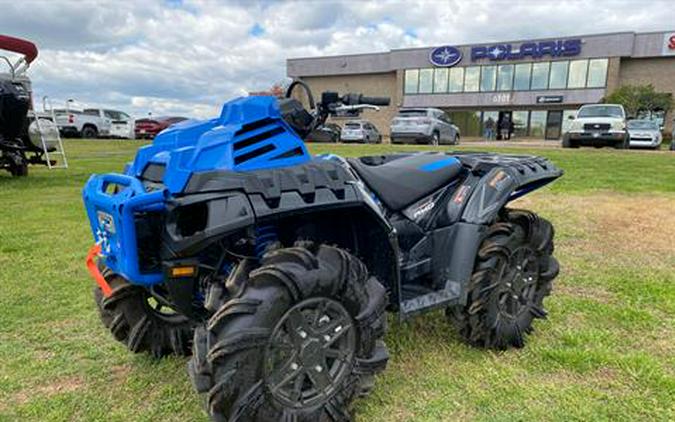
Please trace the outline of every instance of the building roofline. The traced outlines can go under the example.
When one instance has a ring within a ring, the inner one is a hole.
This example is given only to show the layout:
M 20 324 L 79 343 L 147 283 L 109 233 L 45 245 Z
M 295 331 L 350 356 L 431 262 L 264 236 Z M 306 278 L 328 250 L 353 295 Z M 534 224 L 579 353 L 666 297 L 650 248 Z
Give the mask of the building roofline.
M 344 57 L 354 57 L 365 56 L 382 55 L 386 55 L 390 54 L 392 50 L 386 51 L 380 51 L 364 53 L 344 54 L 329 55 L 311 56 L 295 57 L 286 59 L 287 62 L 292 61 L 298 60 L 317 59 L 332 59 Z
M 521 39 L 511 40 L 496 40 L 482 42 L 466 43 L 454 45 L 456 47 L 468 47 L 472 46 L 499 43 L 515 43 L 529 41 L 549 40 L 563 38 L 572 38 L 595 37 L 623 35 L 643 35 L 672 32 L 675 32 L 675 29 L 666 29 L 664 30 L 657 30 L 644 32 L 628 31 L 618 31 L 606 33 L 581 34 L 569 35 L 561 35 L 538 38 Z M 330 59 L 356 57 L 364 56 L 385 55 L 397 52 L 427 50 L 436 46 L 430 45 L 429 46 L 391 49 L 387 51 L 382 51 L 366 53 L 327 55 L 298 57 L 287 58 L 286 62 L 305 60 Z

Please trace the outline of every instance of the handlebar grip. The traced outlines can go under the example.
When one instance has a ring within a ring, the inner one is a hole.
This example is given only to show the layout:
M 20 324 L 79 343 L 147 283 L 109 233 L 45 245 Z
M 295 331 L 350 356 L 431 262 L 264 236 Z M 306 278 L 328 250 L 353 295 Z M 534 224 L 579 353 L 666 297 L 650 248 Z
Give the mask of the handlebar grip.
M 367 104 L 379 106 L 389 106 L 390 104 L 390 98 L 388 97 L 371 97 L 361 96 L 360 101 L 361 104 Z

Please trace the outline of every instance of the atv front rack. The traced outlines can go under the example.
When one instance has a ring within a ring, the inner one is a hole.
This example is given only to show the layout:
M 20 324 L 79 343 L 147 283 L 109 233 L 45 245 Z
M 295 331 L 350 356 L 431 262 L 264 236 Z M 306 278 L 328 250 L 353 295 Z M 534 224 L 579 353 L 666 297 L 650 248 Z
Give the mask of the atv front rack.
M 165 210 L 165 201 L 168 194 L 165 189 L 147 192 L 140 180 L 126 175 L 118 174 L 106 174 L 102 175 L 93 175 L 86 184 L 83 190 L 83 197 L 91 228 L 100 250 L 99 254 L 113 272 L 122 276 L 133 283 L 147 286 L 161 282 L 163 278 L 162 271 L 149 272 L 141 269 L 139 258 L 137 230 L 137 216 L 141 213 L 153 212 L 160 213 Z

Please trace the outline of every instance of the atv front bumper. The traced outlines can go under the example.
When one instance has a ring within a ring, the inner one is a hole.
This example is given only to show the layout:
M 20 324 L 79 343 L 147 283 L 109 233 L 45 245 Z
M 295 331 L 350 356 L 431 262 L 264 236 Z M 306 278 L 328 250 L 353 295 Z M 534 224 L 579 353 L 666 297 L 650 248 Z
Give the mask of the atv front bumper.
M 97 253 L 114 273 L 119 274 L 134 284 L 151 285 L 163 281 L 162 270 L 149 270 L 142 267 L 139 256 L 139 232 L 145 229 L 145 222 L 141 217 L 155 214 L 160 217 L 165 208 L 165 201 L 168 195 L 165 189 L 147 192 L 139 179 L 121 174 L 92 175 L 83 190 L 83 198 L 94 239 L 98 248 Z M 99 278 L 93 274 L 98 283 Z

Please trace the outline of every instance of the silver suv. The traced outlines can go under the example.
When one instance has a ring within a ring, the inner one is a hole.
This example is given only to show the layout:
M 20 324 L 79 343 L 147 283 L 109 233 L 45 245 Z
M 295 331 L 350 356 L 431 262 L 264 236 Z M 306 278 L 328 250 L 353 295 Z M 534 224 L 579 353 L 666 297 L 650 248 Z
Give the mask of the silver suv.
M 433 108 L 408 108 L 399 110 L 398 115 L 391 121 L 391 143 L 425 143 L 433 145 L 446 144 L 459 144 L 460 132 L 458 127 L 453 124 L 445 112 L 439 109 Z
M 341 131 L 341 141 L 345 143 L 353 142 L 362 143 L 381 143 L 382 138 L 381 135 L 375 126 L 370 122 L 362 120 L 353 120 L 355 121 L 350 121 L 345 124 Z

